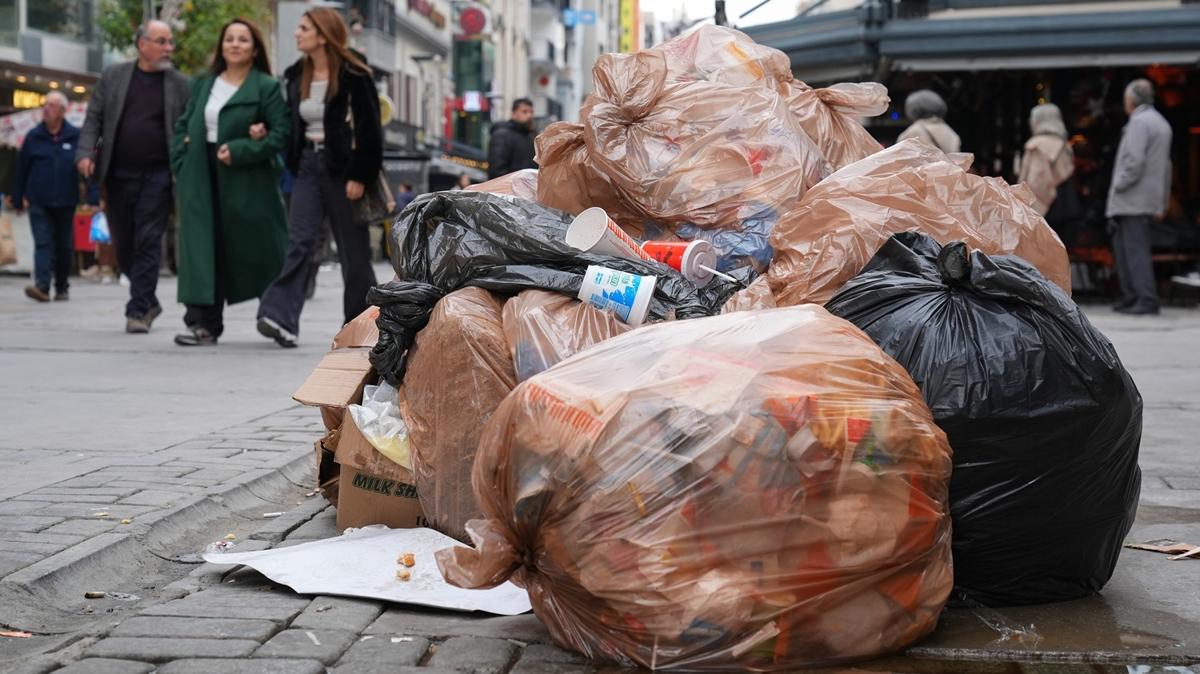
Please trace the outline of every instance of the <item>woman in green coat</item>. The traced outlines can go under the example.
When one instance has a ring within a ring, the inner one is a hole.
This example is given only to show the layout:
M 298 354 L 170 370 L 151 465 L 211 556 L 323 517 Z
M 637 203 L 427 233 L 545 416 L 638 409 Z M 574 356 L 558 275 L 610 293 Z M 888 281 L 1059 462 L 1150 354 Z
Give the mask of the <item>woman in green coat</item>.
M 289 138 L 290 118 L 280 85 L 272 76 L 260 30 L 245 20 L 235 19 L 223 27 L 210 74 L 192 81 L 189 103 L 176 125 L 171 154 L 180 218 L 178 299 L 188 307 L 184 319 L 187 330 L 174 338 L 182 346 L 215 345 L 223 330 L 223 306 L 258 297 L 280 272 L 288 240 L 287 222 L 280 186 L 281 168 L 279 156 Z

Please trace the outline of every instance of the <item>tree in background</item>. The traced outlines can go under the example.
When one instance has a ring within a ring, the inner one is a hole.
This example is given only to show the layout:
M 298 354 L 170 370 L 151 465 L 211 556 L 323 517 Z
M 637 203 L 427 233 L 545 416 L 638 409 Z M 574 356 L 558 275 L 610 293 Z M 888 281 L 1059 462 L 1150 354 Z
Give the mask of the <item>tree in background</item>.
M 208 67 L 218 39 L 221 26 L 239 16 L 255 23 L 268 35 L 273 14 L 270 0 L 163 0 L 156 3 L 158 17 L 171 25 L 175 34 L 176 48 L 173 59 L 177 68 L 186 75 L 196 75 Z M 101 0 L 97 23 L 107 46 L 122 53 L 134 54 L 134 34 L 143 17 L 144 0 Z

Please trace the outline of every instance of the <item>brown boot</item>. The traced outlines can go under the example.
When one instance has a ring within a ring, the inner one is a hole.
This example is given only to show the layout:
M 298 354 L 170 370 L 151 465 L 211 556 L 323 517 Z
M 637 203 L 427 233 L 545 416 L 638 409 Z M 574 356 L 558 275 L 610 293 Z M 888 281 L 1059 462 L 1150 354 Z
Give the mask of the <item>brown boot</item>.
M 26 296 L 38 302 L 49 302 L 51 298 L 47 291 L 37 287 L 36 285 L 26 286 L 24 290 Z

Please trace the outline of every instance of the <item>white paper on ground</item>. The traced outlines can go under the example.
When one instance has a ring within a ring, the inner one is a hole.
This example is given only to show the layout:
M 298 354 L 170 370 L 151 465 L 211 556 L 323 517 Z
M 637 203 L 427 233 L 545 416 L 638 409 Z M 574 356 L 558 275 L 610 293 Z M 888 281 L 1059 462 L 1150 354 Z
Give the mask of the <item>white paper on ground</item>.
M 385 600 L 400 603 L 466 611 L 483 611 L 500 615 L 518 615 L 532 610 L 527 592 L 509 582 L 488 590 L 461 589 L 444 581 L 434 558 L 435 551 L 464 544 L 430 528 L 390 529 L 380 525 L 358 529 L 349 529 L 341 536 L 289 547 L 249 552 L 212 552 L 202 555 L 205 561 L 216 564 L 237 564 L 249 566 L 276 582 L 289 586 L 298 593 L 332 595 Z M 398 558 L 409 551 L 415 555 L 415 564 L 410 569 L 397 563 Z M 410 572 L 410 581 L 397 580 L 396 573 L 400 568 Z

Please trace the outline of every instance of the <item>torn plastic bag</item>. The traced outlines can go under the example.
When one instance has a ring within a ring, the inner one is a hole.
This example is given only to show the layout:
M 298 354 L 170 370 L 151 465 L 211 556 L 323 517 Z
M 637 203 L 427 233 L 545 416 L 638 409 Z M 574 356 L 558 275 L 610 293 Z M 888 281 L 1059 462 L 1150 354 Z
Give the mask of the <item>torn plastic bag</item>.
M 512 354 L 517 381 L 522 381 L 595 344 L 633 329 L 610 312 L 603 311 L 591 305 L 561 294 L 537 290 L 527 290 L 508 301 L 503 309 L 503 324 L 505 336 Z
M 463 189 L 467 191 L 486 192 L 494 194 L 515 196 L 532 201 L 537 201 L 539 173 L 537 169 L 522 169 L 482 183 L 473 184 Z
M 1112 346 L 1064 292 L 1021 258 L 970 253 L 962 242 L 942 246 L 928 236 L 913 232 L 894 235 L 859 276 L 850 281 L 826 306 L 860 327 L 909 370 L 954 449 L 954 470 L 950 486 L 956 587 L 965 598 L 990 605 L 1027 604 L 1078 598 L 1100 590 L 1109 579 L 1135 515 L 1140 489 L 1138 458 L 1142 424 L 1142 399 Z
M 1010 187 L 1000 178 L 983 178 L 968 173 L 969 155 L 949 156 L 919 140 L 909 139 L 839 170 L 807 193 L 797 209 L 782 216 L 769 238 L 776 252 L 768 275 L 779 306 L 825 302 L 869 262 L 892 234 L 917 230 L 943 242 L 961 240 L 987 254 L 1015 254 L 1034 264 L 1048 279 L 1070 292 L 1070 271 L 1065 247 L 1031 204 L 1032 195 L 1027 189 Z
M 528 590 L 535 611 L 558 643 L 591 657 L 654 668 L 785 670 L 894 652 L 931 631 L 952 585 L 946 491 L 950 467 L 949 447 L 908 374 L 857 329 L 815 305 L 650 325 L 604 341 L 519 384 L 497 409 L 480 440 L 473 477 L 474 491 L 487 519 L 467 524 L 476 548 L 440 552 L 438 563 L 448 581 L 462 587 L 490 587 L 510 578 Z
M 362 403 L 348 405 L 346 409 L 350 413 L 355 425 L 366 440 L 376 449 L 388 459 L 406 469 L 411 471 L 413 467 L 411 459 L 408 428 L 400 415 L 397 390 L 385 382 L 378 385 L 365 385 L 363 392 Z
M 746 288 L 734 294 L 722 306 L 721 313 L 730 313 L 740 311 L 746 311 L 776 308 L 777 304 L 769 286 L 767 276 L 760 276 Z
M 425 328 L 418 333 L 408 356 L 409 365 L 400 394 L 401 411 L 408 426 L 417 489 L 426 517 L 435 529 L 466 542 L 465 523 L 481 515 L 471 490 L 471 472 L 480 433 L 500 402 L 517 385 L 501 321 L 502 300 L 480 288 L 464 288 L 445 295 L 436 305 Z
M 583 275 L 589 265 L 598 265 L 631 273 L 658 277 L 648 314 L 654 319 L 701 317 L 718 312 L 723 296 L 738 290 L 737 285 L 715 277 L 703 293 L 673 269 L 657 262 L 617 258 L 582 252 L 567 245 L 563 239 L 571 216 L 520 198 L 476 192 L 458 191 L 426 194 L 415 199 L 396 221 L 392 230 L 392 260 L 398 279 L 372 288 L 367 301 L 380 308 L 380 337 L 370 356 L 374 369 L 395 386 L 403 379 L 405 353 L 417 331 L 424 327 L 435 302 L 447 293 L 469 285 L 511 295 L 526 289 L 546 289 L 574 296 L 580 291 Z

